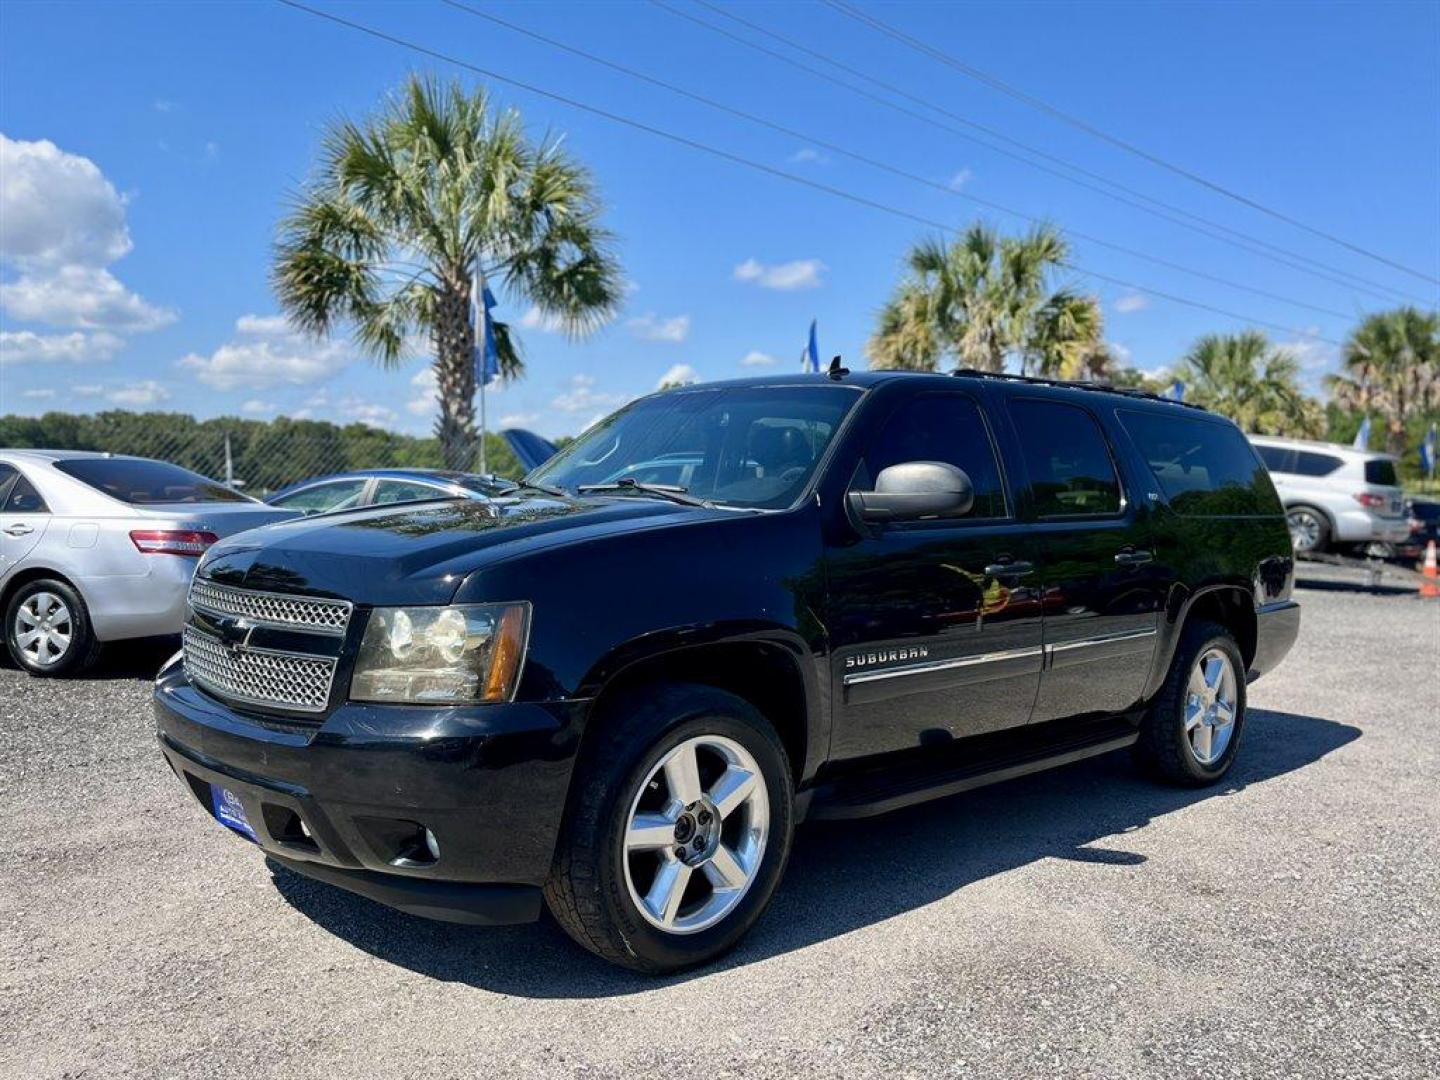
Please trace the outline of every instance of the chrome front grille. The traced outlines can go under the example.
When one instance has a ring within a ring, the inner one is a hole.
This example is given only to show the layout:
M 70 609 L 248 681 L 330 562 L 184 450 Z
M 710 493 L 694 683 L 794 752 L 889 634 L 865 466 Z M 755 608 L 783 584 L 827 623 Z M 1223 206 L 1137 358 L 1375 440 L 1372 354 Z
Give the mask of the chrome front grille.
M 258 625 L 340 636 L 345 633 L 354 606 L 348 601 L 311 597 L 296 596 L 234 588 L 197 578 L 192 583 L 188 599 L 192 608 L 217 615 L 239 617 Z
M 183 633 L 184 664 L 187 675 L 195 684 L 220 696 L 242 702 L 304 712 L 321 712 L 327 707 L 337 662 L 333 657 L 249 648 L 243 645 L 232 646 L 191 626 L 186 626 Z

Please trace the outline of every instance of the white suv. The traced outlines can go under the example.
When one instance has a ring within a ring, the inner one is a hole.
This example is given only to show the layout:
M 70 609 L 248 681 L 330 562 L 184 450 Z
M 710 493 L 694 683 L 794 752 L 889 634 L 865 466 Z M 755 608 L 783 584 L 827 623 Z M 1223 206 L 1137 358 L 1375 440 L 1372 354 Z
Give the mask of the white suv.
M 1407 537 L 1409 529 L 1394 456 L 1340 445 L 1284 438 L 1252 436 L 1251 441 L 1268 469 L 1283 502 L 1297 553 L 1319 552 L 1336 545 L 1354 546 L 1360 549 L 1397 544 Z

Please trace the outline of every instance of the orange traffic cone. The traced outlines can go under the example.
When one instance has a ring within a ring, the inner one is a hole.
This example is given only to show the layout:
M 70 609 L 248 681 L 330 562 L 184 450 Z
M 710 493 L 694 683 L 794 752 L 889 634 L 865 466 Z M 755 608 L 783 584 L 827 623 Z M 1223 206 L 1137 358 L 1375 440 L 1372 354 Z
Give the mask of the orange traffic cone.
M 1436 544 L 1433 539 L 1428 542 L 1422 571 L 1424 578 L 1420 586 L 1419 595 L 1424 598 L 1440 598 L 1440 584 L 1437 584 L 1437 578 L 1440 578 L 1440 569 L 1437 569 L 1437 559 Z

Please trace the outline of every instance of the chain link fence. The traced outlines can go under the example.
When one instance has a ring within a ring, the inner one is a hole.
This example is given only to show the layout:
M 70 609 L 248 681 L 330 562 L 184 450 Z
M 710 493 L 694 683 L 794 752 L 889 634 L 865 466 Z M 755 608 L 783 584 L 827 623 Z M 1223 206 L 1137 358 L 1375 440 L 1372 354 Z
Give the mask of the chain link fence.
M 133 412 L 117 410 L 93 414 L 48 413 L 39 417 L 0 416 L 0 448 L 32 448 L 104 451 L 168 461 L 233 486 L 259 498 L 299 481 L 346 471 L 383 468 L 443 468 L 443 461 L 438 440 L 401 434 L 357 423 L 343 426 L 321 421 L 280 418 L 269 422 L 226 417 L 200 421 L 186 414 Z M 517 477 L 524 472 L 502 439 L 492 433 L 486 440 L 487 470 L 500 476 Z

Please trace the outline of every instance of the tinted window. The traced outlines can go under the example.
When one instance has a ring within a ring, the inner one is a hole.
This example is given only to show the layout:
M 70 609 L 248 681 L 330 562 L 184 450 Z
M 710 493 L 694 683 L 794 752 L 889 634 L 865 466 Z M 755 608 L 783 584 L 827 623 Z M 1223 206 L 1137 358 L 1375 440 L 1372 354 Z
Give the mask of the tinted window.
M 1038 516 L 1049 517 L 1119 513 L 1121 503 L 1120 485 L 1108 447 L 1097 421 L 1081 408 L 1057 402 L 1022 399 L 1012 402 L 1011 411 L 1017 427 Z
M 916 397 L 902 405 L 890 418 L 867 450 L 863 471 L 856 481 L 861 490 L 868 490 L 882 470 L 893 465 L 916 461 L 937 461 L 957 466 L 969 476 L 975 493 L 974 503 L 966 519 L 990 519 L 1006 517 L 1006 503 L 997 460 L 988 431 L 978 407 L 971 398 L 958 394 L 934 394 Z
M 1120 415 L 1122 424 L 1145 459 L 1173 508 L 1182 514 L 1215 516 L 1280 513 L 1280 507 L 1266 469 L 1240 430 L 1226 423 L 1161 414 L 1124 411 Z
M 1365 479 L 1368 484 L 1390 486 L 1399 486 L 1399 481 L 1394 461 L 1387 459 L 1375 459 L 1365 462 Z
M 273 500 L 273 504 L 287 509 L 300 510 L 306 513 L 319 513 L 358 505 L 366 482 L 363 478 L 316 485 Z
M 692 494 L 726 505 L 760 508 L 789 507 L 806 487 L 842 418 L 860 397 L 854 388 L 830 384 L 821 386 L 743 387 L 676 389 L 647 397 L 599 422 L 532 474 L 531 480 L 573 491 L 583 486 L 651 475 L 658 469 L 668 478 L 688 470 L 689 480 L 683 484 Z
M 1255 448 L 1266 467 L 1273 472 L 1282 472 L 1289 473 L 1294 471 L 1294 451 L 1286 448 L 1258 444 Z
M 251 502 L 250 498 L 219 483 L 170 463 L 140 459 L 79 458 L 56 462 L 56 468 L 113 498 L 134 505 L 217 502 Z
M 16 475 L 3 508 L 5 513 L 46 513 L 49 509 L 30 481 L 22 475 Z
M 11 488 L 18 474 L 16 468 L 0 462 L 0 508 L 4 507 Z
M 1343 463 L 1342 459 L 1332 455 L 1308 451 L 1298 451 L 1295 456 L 1295 461 L 1290 471 L 1296 474 L 1311 477 L 1320 477 L 1327 476 L 1339 469 Z
M 1417 502 L 1410 506 L 1410 515 L 1415 519 L 1429 523 L 1440 522 L 1440 503 L 1430 502 Z
M 372 502 L 378 505 L 412 501 L 441 499 L 451 497 L 448 491 L 426 484 L 411 481 L 389 480 L 379 480 Z

